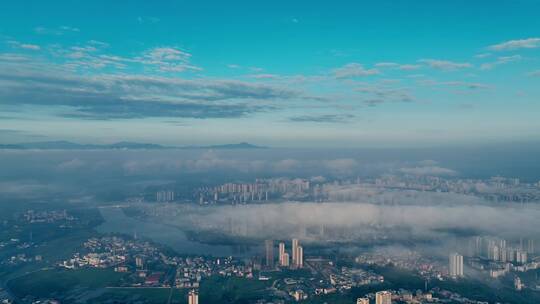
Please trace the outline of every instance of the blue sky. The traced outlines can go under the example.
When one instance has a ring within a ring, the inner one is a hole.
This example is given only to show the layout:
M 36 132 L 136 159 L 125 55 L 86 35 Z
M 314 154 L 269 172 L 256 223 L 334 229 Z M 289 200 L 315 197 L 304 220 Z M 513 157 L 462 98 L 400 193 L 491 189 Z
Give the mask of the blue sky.
M 138 141 L 180 145 L 221 143 L 245 141 L 271 146 L 312 147 L 418 146 L 525 141 L 538 141 L 540 136 L 540 17 L 540 1 L 345 1 L 341 2 L 313 1 L 159 1 L 3 1 L 0 5 L 0 139 L 1 143 L 65 139 L 80 142 Z

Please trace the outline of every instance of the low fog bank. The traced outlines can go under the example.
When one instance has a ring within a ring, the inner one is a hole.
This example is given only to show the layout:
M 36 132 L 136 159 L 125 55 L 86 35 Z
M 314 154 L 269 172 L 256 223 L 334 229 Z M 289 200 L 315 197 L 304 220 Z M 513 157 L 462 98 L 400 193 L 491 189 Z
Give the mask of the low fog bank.
M 342 242 L 378 240 L 383 241 L 439 241 L 450 238 L 477 235 L 492 235 L 511 239 L 520 238 L 537 238 L 540 222 L 540 208 L 533 205 L 519 206 L 496 207 L 485 205 L 439 205 L 435 206 L 415 205 L 380 205 L 365 203 L 346 202 L 324 203 L 298 203 L 290 202 L 277 204 L 203 207 L 166 205 L 157 207 L 144 207 L 151 220 L 163 221 L 186 229 L 217 232 L 232 236 L 239 236 L 257 239 L 288 239 L 296 237 L 313 242 Z

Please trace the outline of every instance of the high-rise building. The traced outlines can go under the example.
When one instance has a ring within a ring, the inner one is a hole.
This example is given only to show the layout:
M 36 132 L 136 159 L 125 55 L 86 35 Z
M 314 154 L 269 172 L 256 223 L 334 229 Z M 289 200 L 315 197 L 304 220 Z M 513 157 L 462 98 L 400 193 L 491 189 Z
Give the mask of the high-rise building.
M 306 297 L 305 293 L 301 290 L 296 290 L 293 295 L 294 299 L 297 301 L 301 301 L 305 299 Z
M 292 251 L 292 262 L 293 266 L 296 266 L 297 263 L 296 262 L 297 252 L 299 244 L 299 240 L 297 239 L 292 239 L 292 247 L 291 245 Z
M 283 263 L 283 256 L 285 253 L 285 243 L 281 242 L 279 244 L 279 262 L 280 266 L 284 266 Z
M 375 296 L 376 300 L 376 304 L 391 304 L 391 293 L 388 291 L 378 291 Z
M 369 304 L 369 298 L 357 298 L 356 304 Z
M 191 290 L 188 294 L 188 304 L 198 304 L 198 292 L 195 290 Z
M 266 240 L 265 243 L 266 262 L 266 266 L 270 268 L 273 268 L 274 266 L 274 251 L 273 240 Z
M 536 253 L 535 252 L 534 240 L 532 239 L 528 239 L 527 244 L 527 253 L 532 254 Z
M 516 252 L 516 260 L 514 260 L 518 263 L 522 263 L 523 264 L 527 263 L 528 259 L 528 256 L 526 251 L 518 250 Z
M 515 249 L 511 248 L 506 248 L 506 260 L 510 262 L 514 262 L 516 258 Z
M 173 191 L 158 191 L 156 194 L 156 201 L 159 202 L 170 202 L 175 200 L 175 192 Z
M 500 248 L 499 251 L 499 261 L 503 262 L 507 262 L 508 260 L 507 252 L 506 248 Z
M 289 267 L 290 265 L 290 261 L 289 254 L 285 252 L 282 256 L 282 258 L 280 262 L 281 266 L 284 267 Z
M 514 279 L 514 286 L 516 291 L 521 291 L 523 289 L 523 285 L 520 278 L 516 276 Z
M 144 266 L 144 262 L 142 258 L 143 257 L 136 257 L 135 259 L 136 267 L 139 268 L 143 268 Z
M 491 246 L 492 254 L 492 260 L 496 261 L 500 260 L 500 250 L 498 246 L 493 246 L 492 248 Z
M 458 254 L 459 253 L 451 253 L 449 257 L 449 275 L 453 277 L 462 277 L 463 275 L 463 256 Z
M 297 252 L 296 259 L 296 265 L 294 265 L 298 268 L 303 268 L 303 248 L 302 246 L 298 246 L 297 249 L 296 254 Z
M 285 249 L 285 244 L 284 242 L 280 242 L 279 245 L 279 253 L 281 256 L 284 252 L 285 254 L 286 247 Z

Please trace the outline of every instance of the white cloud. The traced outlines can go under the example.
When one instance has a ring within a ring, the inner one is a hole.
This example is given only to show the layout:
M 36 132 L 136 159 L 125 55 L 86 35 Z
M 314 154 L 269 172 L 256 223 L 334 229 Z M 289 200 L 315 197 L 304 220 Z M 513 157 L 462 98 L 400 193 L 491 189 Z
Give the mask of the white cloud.
M 496 51 L 504 51 L 522 49 L 527 49 L 536 48 L 540 47 L 540 38 L 527 38 L 529 39 L 512 40 L 504 42 L 494 45 L 487 47 L 490 49 Z
M 375 67 L 379 67 L 386 68 L 386 67 L 393 68 L 400 66 L 399 65 L 398 63 L 390 62 L 379 62 L 381 63 L 377 63 L 376 62 Z
M 278 79 L 279 77 L 279 75 L 273 74 L 256 74 L 252 75 L 249 75 L 249 77 L 256 79 Z
M 446 71 L 452 71 L 461 69 L 470 68 L 472 67 L 472 64 L 464 62 L 454 62 L 446 60 L 426 59 L 422 59 L 418 61 L 421 63 L 424 63 L 433 68 Z
M 188 64 L 192 55 L 191 54 L 179 49 L 171 47 L 157 47 L 147 51 L 141 58 L 137 58 L 141 63 L 149 65 L 155 65 L 162 71 L 175 72 L 179 72 L 187 70 L 201 70 L 201 68 Z
M 480 53 L 482 54 L 478 54 L 473 57 L 481 59 L 483 58 L 486 58 L 492 55 L 490 54 L 492 53 Z
M 404 65 L 400 65 L 398 68 L 401 70 L 415 70 L 421 68 L 421 65 L 405 64 Z
M 40 50 L 41 48 L 39 45 L 26 43 L 22 43 L 18 41 L 7 41 L 9 42 L 7 43 L 16 48 L 19 48 L 29 50 Z
M 375 67 L 379 68 L 398 69 L 396 70 L 408 71 L 415 70 L 421 68 L 422 66 L 418 64 L 401 64 L 393 62 L 380 62 L 375 64 Z
M 528 76 L 535 77 L 540 77 L 540 70 L 535 70 L 537 71 L 533 71 L 527 74 Z
M 504 56 L 498 57 L 496 61 L 488 63 L 485 63 L 480 66 L 480 69 L 485 70 L 489 70 L 494 68 L 497 66 L 512 62 L 516 62 L 521 60 L 523 56 L 517 55 L 513 55 L 511 56 Z
M 349 63 L 342 67 L 334 70 L 334 74 L 336 78 L 345 78 L 360 77 L 367 76 L 376 75 L 380 74 L 380 71 L 376 69 L 367 69 L 363 67 L 363 65 L 356 63 Z
M 457 172 L 451 169 L 441 167 L 437 166 L 424 166 L 422 167 L 416 167 L 402 168 L 398 170 L 401 172 L 407 174 L 415 175 L 419 175 L 440 176 L 456 175 L 458 173 Z
M 32 44 L 21 44 L 20 47 L 24 49 L 35 50 L 40 50 L 40 46 Z
M 409 70 L 415 70 L 421 68 L 421 65 L 407 64 L 401 64 L 393 62 L 381 62 L 376 64 L 375 63 L 375 67 L 384 68 L 397 69 L 406 71 Z
M 34 29 L 34 30 L 37 34 L 50 35 L 55 35 L 60 36 L 58 35 L 63 35 L 70 32 L 80 32 L 80 29 L 76 28 L 77 27 L 65 26 L 61 26 L 57 28 L 47 28 L 40 26 Z
M 426 80 L 422 81 L 419 81 L 419 84 L 430 86 L 444 86 L 461 87 L 471 89 L 485 89 L 490 88 L 490 86 L 482 83 L 467 82 L 459 81 L 450 81 L 440 82 L 432 80 Z

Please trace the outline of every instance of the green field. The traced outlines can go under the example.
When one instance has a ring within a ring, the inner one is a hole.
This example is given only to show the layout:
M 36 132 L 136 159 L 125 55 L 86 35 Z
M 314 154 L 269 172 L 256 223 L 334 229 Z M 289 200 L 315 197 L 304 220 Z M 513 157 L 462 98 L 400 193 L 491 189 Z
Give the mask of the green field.
M 171 288 L 108 288 L 102 296 L 89 300 L 88 303 L 135 303 L 162 304 L 167 303 L 171 292 Z M 187 294 L 188 290 L 182 289 L 174 289 L 172 292 L 171 303 L 187 303 Z
M 67 270 L 52 269 L 39 271 L 34 272 L 9 281 L 8 286 L 13 293 L 19 298 L 23 298 L 29 296 L 36 298 L 69 298 L 73 292 L 80 292 L 112 286 L 120 281 L 124 275 L 111 270 L 93 269 Z
M 271 286 L 272 281 L 261 281 L 254 279 L 232 278 L 225 278 L 215 276 L 202 281 L 200 291 L 200 301 L 203 303 L 229 304 L 227 303 L 251 303 L 258 299 L 262 299 L 268 296 L 267 288 Z

